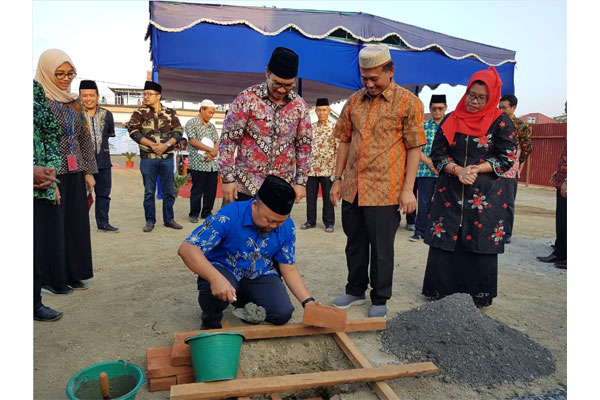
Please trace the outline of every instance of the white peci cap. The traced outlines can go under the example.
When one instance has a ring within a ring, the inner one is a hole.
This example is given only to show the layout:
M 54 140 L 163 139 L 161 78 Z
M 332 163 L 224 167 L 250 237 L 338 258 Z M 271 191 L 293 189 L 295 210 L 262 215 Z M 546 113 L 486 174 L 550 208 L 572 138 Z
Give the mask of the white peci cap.
M 215 108 L 215 103 L 212 101 L 208 99 L 204 99 L 201 103 L 200 106 L 203 107 L 210 107 Z
M 390 52 L 388 46 L 384 45 L 370 45 L 363 48 L 359 53 L 359 64 L 360 68 L 368 69 L 377 67 L 391 61 L 391 57 Z

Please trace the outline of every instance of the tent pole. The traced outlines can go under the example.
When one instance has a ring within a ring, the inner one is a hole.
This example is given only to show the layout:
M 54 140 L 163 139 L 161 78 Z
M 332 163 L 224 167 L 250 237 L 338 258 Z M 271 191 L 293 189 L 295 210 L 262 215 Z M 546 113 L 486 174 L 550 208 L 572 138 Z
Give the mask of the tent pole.
M 298 81 L 298 94 L 301 98 L 302 96 L 302 78 L 299 78 Z

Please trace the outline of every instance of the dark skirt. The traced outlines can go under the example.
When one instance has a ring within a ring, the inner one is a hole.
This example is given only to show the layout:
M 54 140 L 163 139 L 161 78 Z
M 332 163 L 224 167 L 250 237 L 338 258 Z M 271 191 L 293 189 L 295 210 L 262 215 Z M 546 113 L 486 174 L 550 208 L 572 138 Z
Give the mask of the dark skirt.
M 498 258 L 497 254 L 481 254 L 469 252 L 464 249 L 459 239 L 454 251 L 447 251 L 430 246 L 428 256 L 422 292 L 424 296 L 437 299 L 456 293 L 465 293 L 470 294 L 477 306 L 488 306 L 492 304 L 492 299 L 497 296 L 497 276 Z
M 56 177 L 62 182 L 58 185 L 62 201 L 57 207 L 57 212 L 48 216 L 47 223 L 54 228 L 46 236 L 48 256 L 48 265 L 44 270 L 43 285 L 49 285 L 61 289 L 65 284 L 87 279 L 93 277 L 92 257 L 88 205 L 84 172 L 70 174 L 61 174 Z

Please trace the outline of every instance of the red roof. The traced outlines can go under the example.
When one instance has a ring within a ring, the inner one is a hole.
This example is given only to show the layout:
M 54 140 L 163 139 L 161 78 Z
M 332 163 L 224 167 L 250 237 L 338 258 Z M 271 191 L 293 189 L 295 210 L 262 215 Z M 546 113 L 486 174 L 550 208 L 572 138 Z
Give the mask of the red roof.
M 559 122 L 555 120 L 540 113 L 531 113 L 518 117 L 523 121 L 529 123 L 541 124 L 554 123 L 559 123 Z M 535 122 L 531 122 L 527 120 L 531 118 L 535 118 Z

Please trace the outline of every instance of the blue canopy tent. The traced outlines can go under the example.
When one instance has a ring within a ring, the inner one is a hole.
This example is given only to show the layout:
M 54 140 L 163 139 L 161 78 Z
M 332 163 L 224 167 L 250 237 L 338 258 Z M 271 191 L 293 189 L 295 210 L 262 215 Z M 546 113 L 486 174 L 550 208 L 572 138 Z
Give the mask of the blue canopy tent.
M 218 104 L 230 103 L 240 91 L 265 79 L 264 72 L 273 49 L 278 46 L 290 47 L 299 55 L 298 90 L 306 101 L 313 105 L 317 97 L 327 97 L 333 102 L 345 99 L 354 91 L 362 87 L 358 65 L 358 53 L 367 43 L 383 43 L 388 45 L 396 68 L 394 78 L 397 83 L 418 93 L 425 85 L 435 89 L 439 84 L 466 85 L 472 73 L 492 65 L 496 67 L 503 82 L 503 93 L 514 93 L 515 52 L 453 37 L 369 14 L 342 12 L 198 4 L 150 1 L 150 21 L 147 35 L 151 40 L 151 50 L 153 65 L 153 79 L 163 85 L 163 95 L 167 98 L 197 102 L 208 97 Z

